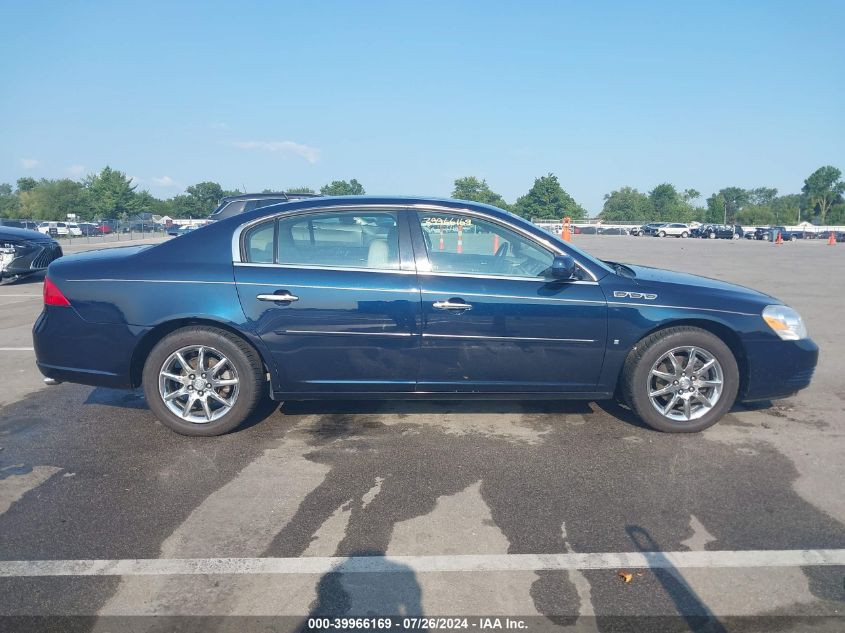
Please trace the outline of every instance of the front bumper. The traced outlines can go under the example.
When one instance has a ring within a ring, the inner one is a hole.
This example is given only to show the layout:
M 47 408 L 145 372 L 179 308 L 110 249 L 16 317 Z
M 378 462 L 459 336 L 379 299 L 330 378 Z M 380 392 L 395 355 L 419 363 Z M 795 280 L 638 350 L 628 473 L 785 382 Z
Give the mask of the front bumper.
M 61 247 L 55 242 L 46 242 L 35 241 L 5 249 L 0 252 L 0 273 L 4 277 L 17 277 L 46 269 L 50 263 L 63 255 Z
M 745 343 L 748 366 L 748 379 L 741 401 L 767 400 L 787 397 L 809 386 L 818 360 L 819 347 L 809 338 L 798 341 L 783 341 L 779 339 L 774 340 L 768 338 L 764 340 Z

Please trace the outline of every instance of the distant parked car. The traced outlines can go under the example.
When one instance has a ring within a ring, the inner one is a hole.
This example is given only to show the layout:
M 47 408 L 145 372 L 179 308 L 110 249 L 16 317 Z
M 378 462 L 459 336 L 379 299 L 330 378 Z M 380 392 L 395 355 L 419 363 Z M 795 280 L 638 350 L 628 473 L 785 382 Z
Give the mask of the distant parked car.
M 683 238 L 689 237 L 691 228 L 688 224 L 680 223 L 669 223 L 657 228 L 656 232 L 656 236 L 661 237 L 665 237 L 669 236 Z
M 587 226 L 574 226 L 572 231 L 576 234 L 589 234 L 593 235 L 599 233 L 599 229 L 595 226 L 589 225 Z
M 160 226 L 152 222 L 142 222 L 138 223 L 135 223 L 123 229 L 123 233 L 132 232 L 139 232 L 144 233 L 161 231 Z
M 9 227 L 35 231 L 38 227 L 38 223 L 33 221 L 25 220 L 0 219 L 0 227 Z
M 817 239 L 829 240 L 830 234 L 833 233 L 835 237 L 835 242 L 845 242 L 845 231 L 825 231 L 817 234 Z
M 26 230 L 7 226 L 0 226 L 0 285 L 10 283 L 37 272 L 43 271 L 53 261 L 63 255 L 62 250 L 57 241 L 37 231 Z
M 776 226 L 772 227 L 758 227 L 755 232 L 756 239 L 761 240 L 771 240 L 780 234 L 783 241 L 795 241 L 799 239 L 803 239 L 805 235 L 803 231 L 792 231 L 783 226 Z
M 78 223 L 78 227 L 81 232 L 81 235 L 86 236 L 98 236 L 103 234 L 100 228 L 97 224 L 86 222 Z
M 744 234 L 743 228 L 738 225 L 731 225 L 711 224 L 700 227 L 696 232 L 698 237 L 710 239 L 740 239 Z
M 66 236 L 70 235 L 70 231 L 66 222 L 43 222 L 37 227 L 38 232 L 45 234 L 56 236 Z
M 167 230 L 168 235 L 175 236 L 180 236 L 195 230 L 196 227 L 189 225 L 174 225 Z
M 620 227 L 599 227 L 598 232 L 602 235 L 628 235 L 628 230 L 624 228 Z
M 641 226 L 639 231 L 636 235 L 645 236 L 656 236 L 661 228 L 668 223 L 660 222 L 658 223 L 649 223 Z
M 218 221 L 238 214 L 273 205 L 305 198 L 318 197 L 318 194 L 300 193 L 272 192 L 268 193 L 256 193 L 225 197 L 220 202 L 218 206 L 209 216 L 209 220 Z

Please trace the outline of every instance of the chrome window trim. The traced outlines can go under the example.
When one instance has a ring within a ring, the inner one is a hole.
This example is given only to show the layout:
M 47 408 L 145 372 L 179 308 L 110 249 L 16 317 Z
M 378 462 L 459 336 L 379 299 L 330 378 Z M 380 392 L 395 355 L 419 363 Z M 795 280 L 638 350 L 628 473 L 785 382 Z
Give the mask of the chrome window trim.
M 545 284 L 554 283 L 559 283 L 569 285 L 599 285 L 597 281 L 579 280 L 566 281 L 550 277 L 527 277 L 476 273 L 472 274 L 468 273 L 438 272 L 432 271 L 425 271 L 416 273 L 422 277 L 428 275 L 442 277 L 475 278 L 483 280 L 489 279 L 496 280 L 526 281 Z
M 250 264 L 241 260 L 241 238 L 244 231 L 257 224 L 270 221 L 274 221 L 281 217 L 291 217 L 299 215 L 336 211 L 352 211 L 366 209 L 372 209 L 385 211 L 416 210 L 439 212 L 467 214 L 500 224 L 522 235 L 528 239 L 543 246 L 554 253 L 560 255 L 568 254 L 565 251 L 546 239 L 535 235 L 506 221 L 473 209 L 462 207 L 456 208 L 427 203 L 388 204 L 380 203 L 359 203 L 305 208 L 292 211 L 283 211 L 249 221 L 237 227 L 233 233 L 231 245 L 232 251 L 233 264 Z M 597 277 L 574 256 L 575 264 L 588 275 L 593 282 L 597 282 Z M 419 271 L 425 273 L 430 271 Z
M 128 282 L 153 283 L 191 284 L 206 284 L 229 285 L 235 285 L 235 281 L 218 281 L 196 280 L 170 280 L 148 279 L 128 279 L 106 278 L 99 278 L 95 279 L 67 279 L 66 282 L 117 282 L 121 283 Z
M 276 268 L 291 269 L 320 270 L 326 270 L 350 272 L 390 273 L 410 275 L 417 274 L 416 271 L 393 268 L 389 269 L 378 268 L 356 267 L 328 266 L 309 264 L 300 265 L 296 264 L 254 263 L 250 262 L 233 262 L 233 266 L 242 267 Z

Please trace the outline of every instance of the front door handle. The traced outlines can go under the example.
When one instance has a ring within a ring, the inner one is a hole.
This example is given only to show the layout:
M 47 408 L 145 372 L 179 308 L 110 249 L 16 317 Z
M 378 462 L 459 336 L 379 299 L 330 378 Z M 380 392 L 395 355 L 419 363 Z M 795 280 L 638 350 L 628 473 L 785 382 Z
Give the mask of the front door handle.
M 467 311 L 472 309 L 472 305 L 460 300 L 451 299 L 444 301 L 438 301 L 433 303 L 433 307 L 440 310 L 461 311 Z
M 289 302 L 298 301 L 299 297 L 292 294 L 286 291 L 280 291 L 279 293 L 273 294 L 259 294 L 256 298 L 261 301 L 282 302 Z

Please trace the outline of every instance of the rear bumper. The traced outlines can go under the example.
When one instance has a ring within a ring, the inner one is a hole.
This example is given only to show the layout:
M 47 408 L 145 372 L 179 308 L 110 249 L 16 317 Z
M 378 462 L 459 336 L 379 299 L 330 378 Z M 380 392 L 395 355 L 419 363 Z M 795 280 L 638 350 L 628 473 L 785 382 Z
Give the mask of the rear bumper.
M 746 349 L 748 364 L 748 379 L 744 395 L 740 400 L 747 401 L 775 399 L 789 396 L 809 386 L 818 360 L 819 348 L 810 338 L 798 341 L 770 340 L 746 343 Z
M 44 376 L 59 381 L 114 388 L 131 388 L 131 360 L 136 344 L 143 332 L 123 324 L 90 323 L 85 321 L 70 307 L 46 306 L 33 327 L 33 340 L 38 368 Z

